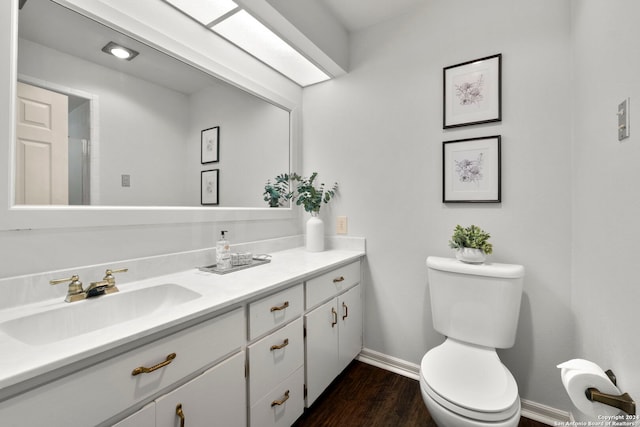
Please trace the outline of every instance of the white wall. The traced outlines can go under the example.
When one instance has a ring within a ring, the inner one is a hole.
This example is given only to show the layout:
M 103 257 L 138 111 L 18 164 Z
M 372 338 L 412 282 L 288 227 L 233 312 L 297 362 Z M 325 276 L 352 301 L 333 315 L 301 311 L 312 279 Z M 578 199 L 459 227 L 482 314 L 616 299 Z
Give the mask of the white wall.
M 640 208 L 638 184 L 640 180 L 640 125 L 637 119 L 640 112 L 640 57 L 638 47 L 640 35 L 637 19 L 640 14 L 640 3 L 635 0 L 617 0 L 614 5 L 597 0 L 573 0 L 574 96 L 573 191 L 573 279 L 572 308 L 579 326 L 577 355 L 592 360 L 605 369 L 610 368 L 617 375 L 619 387 L 640 401 L 640 370 L 637 363 L 640 350 L 637 329 L 640 324 L 637 312 L 640 295 L 637 267 Z M 631 137 L 621 142 L 617 142 L 617 105 L 627 97 L 631 97 Z
M 568 2 L 511 0 L 478 1 L 470 0 L 427 0 L 422 8 L 410 14 L 351 35 L 351 72 L 344 77 L 304 89 L 304 144 L 303 161 L 305 174 L 317 170 L 324 180 L 340 182 L 340 195 L 330 207 L 321 211 L 330 233 L 334 231 L 336 215 L 348 215 L 349 234 L 367 237 L 365 347 L 418 364 L 425 352 L 443 340 L 433 329 L 427 288 L 425 258 L 430 255 L 454 256 L 447 244 L 455 224 L 476 224 L 491 232 L 495 250 L 490 261 L 524 264 L 527 272 L 516 346 L 499 354 L 518 380 L 521 397 L 557 408 L 566 408 L 568 402 L 555 365 L 575 355 L 574 344 L 575 323 L 571 312 L 570 262 L 571 258 L 571 133 L 570 10 Z M 498 53 L 503 53 L 503 122 L 442 131 L 442 67 Z M 497 134 L 502 134 L 502 204 L 481 205 L 441 204 L 442 141 Z

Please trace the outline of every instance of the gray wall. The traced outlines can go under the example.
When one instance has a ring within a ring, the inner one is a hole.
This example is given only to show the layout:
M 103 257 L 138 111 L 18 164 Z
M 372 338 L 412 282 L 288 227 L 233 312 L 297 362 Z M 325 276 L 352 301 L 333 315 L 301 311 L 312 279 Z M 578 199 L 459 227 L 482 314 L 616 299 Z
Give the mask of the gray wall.
M 490 261 L 525 264 L 527 272 L 516 346 L 499 354 L 518 380 L 521 397 L 554 407 L 569 409 L 556 364 L 577 355 L 574 344 L 575 324 L 571 309 L 571 65 L 570 2 L 553 0 L 535 1 L 514 0 L 474 1 L 427 0 L 422 8 L 410 14 L 351 35 L 351 72 L 345 76 L 304 90 L 304 171 L 320 170 L 324 179 L 340 181 L 340 196 L 330 210 L 321 213 L 328 222 L 327 229 L 333 231 L 335 215 L 348 215 L 350 234 L 367 237 L 367 279 L 365 321 L 365 347 L 418 364 L 426 351 L 442 341 L 442 337 L 433 330 L 426 278 L 425 258 L 430 255 L 454 256 L 447 243 L 456 224 L 476 224 L 491 232 L 495 250 Z M 498 53 L 503 53 L 503 122 L 444 131 L 442 127 L 442 67 Z M 502 134 L 502 204 L 478 205 L 441 204 L 442 141 Z
M 619 0 L 614 3 L 597 0 L 573 0 L 573 59 L 574 88 L 572 109 L 574 113 L 573 167 L 573 279 L 571 307 L 576 320 L 578 344 L 576 354 L 594 361 L 605 369 L 610 368 L 615 372 L 621 390 L 629 393 L 637 402 L 640 398 L 640 370 L 637 365 L 640 348 L 637 331 L 640 321 L 637 313 L 640 294 L 637 268 L 639 251 L 640 229 L 637 224 L 640 213 L 638 184 L 640 180 L 640 128 L 637 120 L 640 102 L 640 53 L 639 49 L 640 31 L 636 21 L 640 15 L 640 2 L 633 0 Z M 617 142 L 617 105 L 627 97 L 631 97 L 631 137 L 621 142 Z

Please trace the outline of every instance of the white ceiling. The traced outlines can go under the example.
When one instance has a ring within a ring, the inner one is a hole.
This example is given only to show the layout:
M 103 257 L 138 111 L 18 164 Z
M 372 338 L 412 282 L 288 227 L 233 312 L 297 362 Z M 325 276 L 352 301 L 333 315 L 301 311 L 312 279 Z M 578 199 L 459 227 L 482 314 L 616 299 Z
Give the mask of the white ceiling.
M 426 0 L 319 0 L 327 6 L 348 31 L 354 32 L 375 24 L 391 19 L 408 12 L 419 5 L 425 3 Z

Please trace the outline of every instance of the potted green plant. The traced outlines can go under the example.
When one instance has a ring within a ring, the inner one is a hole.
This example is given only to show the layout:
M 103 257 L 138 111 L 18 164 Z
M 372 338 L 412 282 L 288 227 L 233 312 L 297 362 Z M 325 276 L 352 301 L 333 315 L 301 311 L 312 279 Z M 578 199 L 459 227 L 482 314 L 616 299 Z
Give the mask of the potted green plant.
M 268 202 L 270 207 L 278 207 L 285 206 L 285 204 L 294 198 L 294 191 L 290 189 L 290 183 L 299 179 L 300 177 L 295 173 L 290 174 L 284 173 L 275 177 L 274 182 L 269 179 L 265 185 L 265 190 L 263 194 L 264 198 L 264 201 Z
M 299 177 L 296 189 L 296 205 L 301 206 L 312 215 L 306 222 L 306 248 L 308 251 L 317 252 L 324 250 L 324 223 L 318 216 L 322 204 L 327 204 L 336 194 L 339 185 L 335 183 L 330 188 L 326 188 L 324 183 L 320 183 L 317 187 L 314 182 L 317 177 L 317 172 L 315 172 L 309 177 Z
M 282 206 L 289 201 L 295 201 L 296 205 L 301 206 L 312 215 L 306 223 L 306 246 L 307 250 L 316 252 L 324 250 L 324 223 L 318 216 L 322 204 L 326 204 L 337 195 L 338 184 L 334 183 L 331 187 L 327 187 L 324 183 L 317 184 L 315 183 L 318 173 L 314 172 L 310 177 L 304 177 L 295 173 L 278 175 L 273 183 L 269 179 L 265 186 L 264 199 L 270 206 L 275 207 Z M 292 191 L 291 189 L 294 181 L 298 183 Z
M 321 205 L 328 203 L 336 194 L 338 186 L 336 182 L 330 189 L 325 189 L 325 184 L 323 183 L 316 187 L 313 183 L 317 176 L 317 172 L 314 172 L 309 178 L 303 177 L 297 177 L 298 182 L 297 189 L 296 204 L 303 207 L 305 211 L 311 213 L 313 217 L 318 215 Z
M 487 255 L 492 254 L 492 244 L 488 242 L 490 235 L 479 227 L 472 225 L 468 227 L 463 227 L 457 224 L 448 246 L 456 250 L 456 258 L 464 262 L 475 263 L 481 263 L 485 261 Z

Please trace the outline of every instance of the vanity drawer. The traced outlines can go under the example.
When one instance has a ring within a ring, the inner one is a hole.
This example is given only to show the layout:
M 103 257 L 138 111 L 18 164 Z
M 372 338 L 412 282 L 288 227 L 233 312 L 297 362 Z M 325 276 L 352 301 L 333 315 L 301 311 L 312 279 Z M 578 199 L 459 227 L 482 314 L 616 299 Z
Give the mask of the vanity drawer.
M 248 347 L 249 369 L 249 399 L 251 404 L 256 402 L 297 369 L 303 365 L 304 355 L 303 321 L 301 317 L 288 325 L 276 331 Z
M 301 416 L 304 410 L 304 368 L 300 367 L 294 373 L 279 384 L 266 396 L 250 407 L 250 427 L 289 427 Z
M 46 425 L 50 427 L 82 426 L 96 425 L 131 407 L 136 403 L 152 396 L 184 378 L 229 354 L 240 349 L 244 342 L 244 310 L 240 308 L 175 333 L 159 340 L 114 357 L 0 403 L 0 418 L 4 427 Z M 152 372 L 133 375 L 133 371 L 139 367 L 155 367 L 163 362 L 170 362 Z M 175 353 L 173 360 L 168 356 Z
M 344 290 L 360 282 L 360 260 L 352 263 L 336 269 L 322 275 L 306 281 L 306 308 L 307 310 L 329 299 Z
M 249 304 L 249 340 L 253 340 L 261 335 L 286 323 L 298 316 L 303 312 L 303 285 L 299 284 Z

